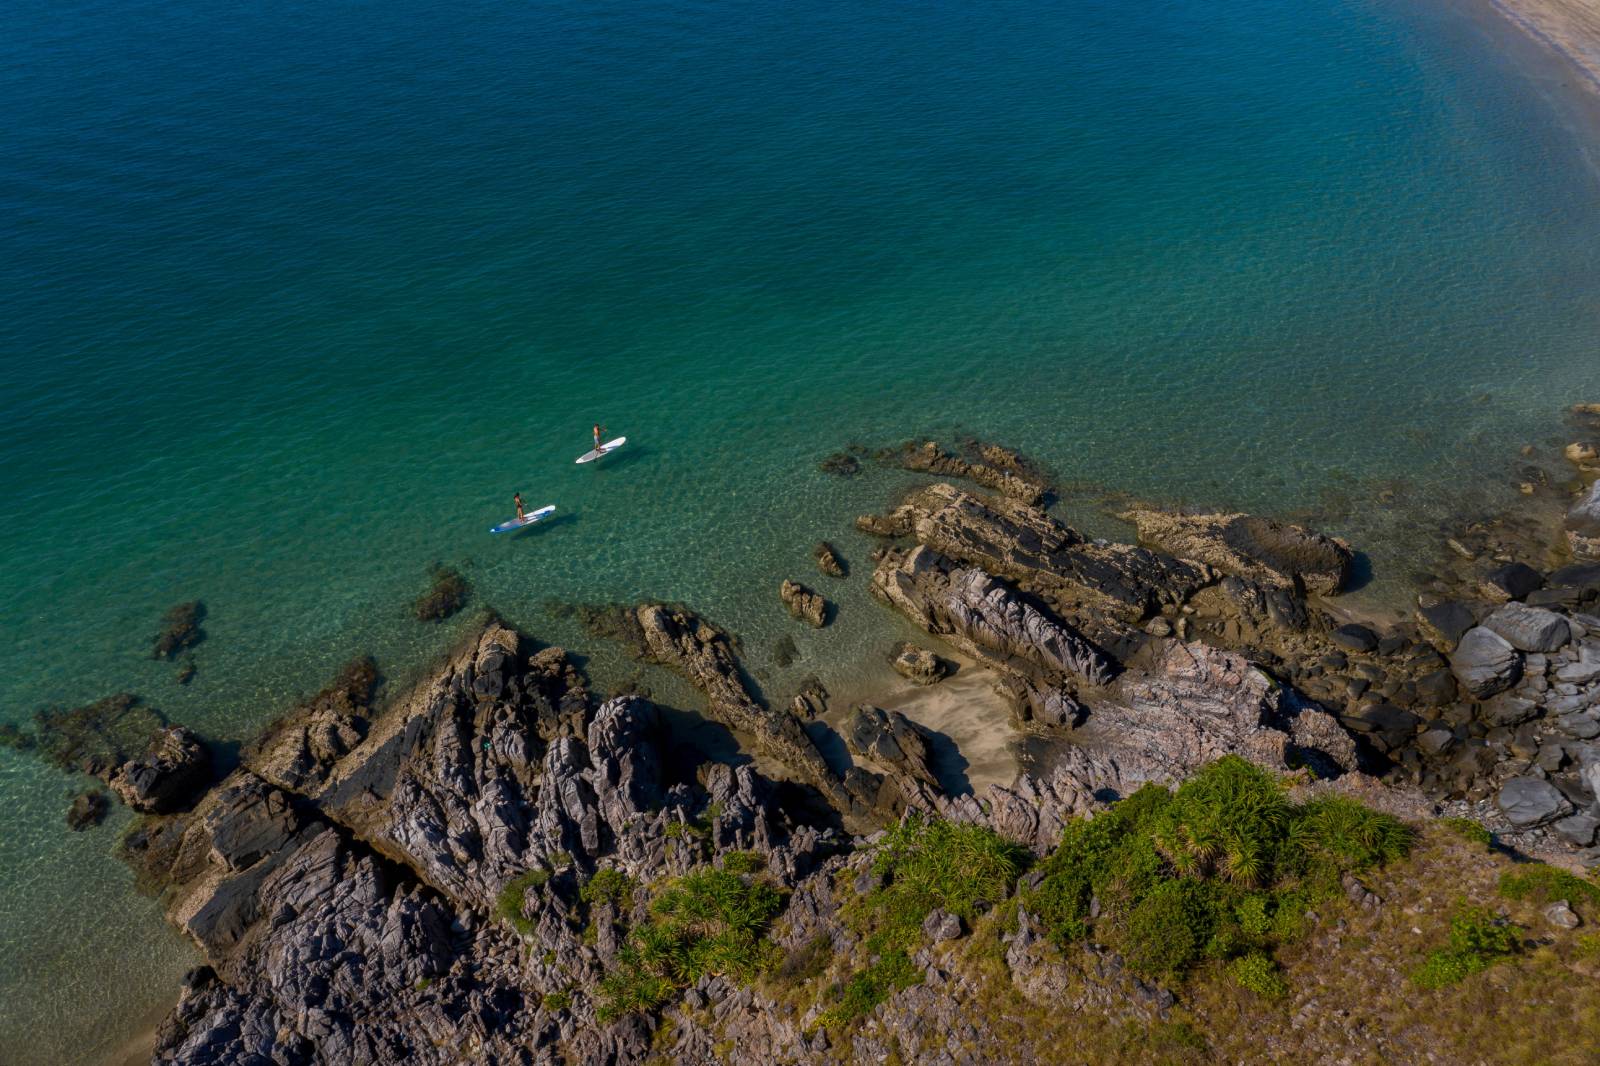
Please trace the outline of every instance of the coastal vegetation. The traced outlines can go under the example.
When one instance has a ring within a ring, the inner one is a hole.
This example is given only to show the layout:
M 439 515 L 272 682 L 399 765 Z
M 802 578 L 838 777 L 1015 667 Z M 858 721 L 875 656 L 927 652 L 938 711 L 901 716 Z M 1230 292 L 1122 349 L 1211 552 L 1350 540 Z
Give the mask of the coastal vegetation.
M 657 1009 L 677 992 L 694 984 L 705 975 L 726 975 L 740 981 L 750 981 L 776 963 L 781 952 L 764 935 L 784 903 L 781 893 L 763 880 L 724 869 L 703 868 L 666 882 L 654 892 L 647 919 L 630 931 L 614 966 L 599 983 L 599 1016 L 605 1020 L 635 1011 Z

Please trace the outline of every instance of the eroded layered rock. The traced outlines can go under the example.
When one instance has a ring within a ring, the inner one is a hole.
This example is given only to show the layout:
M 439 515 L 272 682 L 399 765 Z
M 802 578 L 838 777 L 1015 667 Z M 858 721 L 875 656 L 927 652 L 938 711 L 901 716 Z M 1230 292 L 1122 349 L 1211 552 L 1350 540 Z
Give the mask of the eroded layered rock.
M 1336 595 L 1346 583 L 1355 558 L 1347 542 L 1304 527 L 1239 513 L 1190 515 L 1138 509 L 1122 516 L 1136 526 L 1140 542 L 1181 558 L 1199 561 L 1225 573 L 1267 584 L 1299 587 L 1309 592 L 1327 596 Z

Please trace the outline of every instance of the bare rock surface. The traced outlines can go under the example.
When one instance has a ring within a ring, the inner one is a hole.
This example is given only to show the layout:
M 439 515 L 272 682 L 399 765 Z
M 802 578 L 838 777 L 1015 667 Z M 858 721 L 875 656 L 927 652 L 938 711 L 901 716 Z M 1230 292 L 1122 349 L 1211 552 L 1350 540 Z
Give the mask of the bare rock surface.
M 1140 542 L 1175 556 L 1202 562 L 1223 572 L 1268 584 L 1304 587 L 1306 591 L 1327 596 L 1336 595 L 1347 582 L 1354 557 L 1347 542 L 1307 528 L 1240 513 L 1191 515 L 1139 509 L 1123 516 L 1137 527 Z
M 162 729 L 144 754 L 125 762 L 109 775 L 108 784 L 121 800 L 134 810 L 151 813 L 167 813 L 190 805 L 211 779 L 211 766 L 209 754 L 197 736 L 184 727 L 175 725 Z
M 816 628 L 821 628 L 828 623 L 828 604 L 824 597 L 804 585 L 791 580 L 784 580 L 780 586 L 779 595 L 790 614 Z

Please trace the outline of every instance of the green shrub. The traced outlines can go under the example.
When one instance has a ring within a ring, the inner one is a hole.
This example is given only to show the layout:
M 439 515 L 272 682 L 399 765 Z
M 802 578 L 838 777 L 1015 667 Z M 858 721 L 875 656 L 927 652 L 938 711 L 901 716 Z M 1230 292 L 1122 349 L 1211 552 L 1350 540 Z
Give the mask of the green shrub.
M 601 980 L 599 1016 L 607 1020 L 634 1011 L 655 1009 L 677 992 L 708 974 L 726 975 L 747 982 L 774 963 L 779 950 L 763 935 L 782 906 L 782 897 L 772 887 L 723 870 L 701 869 L 667 883 L 651 903 L 649 920 L 632 931 L 618 955 L 617 966 Z
M 896 991 L 921 983 L 922 973 L 903 950 L 894 950 L 885 954 L 865 969 L 856 973 L 835 991 L 832 1005 L 820 1016 L 818 1024 L 825 1028 L 839 1028 L 867 1015 Z
M 635 883 L 628 875 L 614 868 L 606 867 L 598 870 L 580 889 L 580 899 L 591 907 L 603 903 L 610 903 L 621 913 L 631 908 Z
M 1200 958 L 1213 933 L 1216 909 L 1207 885 L 1185 878 L 1162 881 L 1136 903 L 1122 921 L 1118 939 L 1127 963 L 1135 972 L 1156 976 L 1177 977 Z
M 524 916 L 523 907 L 527 891 L 541 887 L 547 883 L 552 875 L 551 871 L 542 867 L 535 867 L 506 883 L 498 897 L 495 910 L 496 917 L 509 924 L 521 935 L 530 935 L 533 931 L 533 923 Z
M 542 998 L 542 1004 L 545 1009 L 552 1012 L 557 1012 L 565 1010 L 571 1005 L 572 997 L 570 989 L 563 990 L 547 993 Z
M 1516 866 L 1503 872 L 1500 878 L 1498 889 L 1501 896 L 1518 901 L 1527 900 L 1542 905 L 1564 899 L 1587 919 L 1593 920 L 1600 915 L 1600 886 L 1566 870 L 1540 863 Z
M 737 874 L 757 874 L 766 868 L 766 862 L 759 853 L 752 851 L 732 851 L 724 854 L 721 858 L 721 867 L 729 872 Z
M 1436 989 L 1456 984 L 1470 976 L 1517 952 L 1520 942 L 1517 928 L 1492 914 L 1484 908 L 1459 904 L 1452 918 L 1448 946 L 1429 954 L 1412 976 L 1413 982 L 1424 989 Z
M 1289 990 L 1276 962 L 1264 954 L 1254 953 L 1235 958 L 1228 968 L 1234 979 L 1241 986 L 1265 999 L 1276 1000 L 1284 998 Z
M 920 937 L 921 925 L 931 911 L 941 907 L 970 923 L 988 909 L 1006 898 L 1029 859 L 1026 851 L 986 827 L 927 818 L 913 812 L 887 833 L 876 849 L 874 867 L 888 882 L 861 900 L 853 915 L 857 929 L 867 934 L 869 951 L 913 948 Z
M 1475 820 L 1463 817 L 1453 817 L 1440 820 L 1443 826 L 1467 842 L 1479 845 L 1486 849 L 1492 847 L 1494 837 L 1492 833 Z
M 1088 937 L 1092 923 L 1098 938 L 1120 950 L 1135 971 L 1149 977 L 1177 978 L 1203 957 L 1227 960 L 1258 955 L 1269 961 L 1274 946 L 1301 935 L 1305 912 L 1312 904 L 1339 891 L 1341 875 L 1389 862 L 1405 854 L 1413 842 L 1410 830 L 1398 820 L 1342 798 L 1322 798 L 1301 806 L 1290 802 L 1278 778 L 1238 757 L 1225 757 L 1205 767 L 1174 791 L 1149 784 L 1092 819 L 1074 821 L 1065 828 L 1060 846 L 1041 863 L 1041 879 L 1024 900 L 1054 939 L 1063 946 Z M 1091 902 L 1099 902 L 1100 917 L 1090 922 Z

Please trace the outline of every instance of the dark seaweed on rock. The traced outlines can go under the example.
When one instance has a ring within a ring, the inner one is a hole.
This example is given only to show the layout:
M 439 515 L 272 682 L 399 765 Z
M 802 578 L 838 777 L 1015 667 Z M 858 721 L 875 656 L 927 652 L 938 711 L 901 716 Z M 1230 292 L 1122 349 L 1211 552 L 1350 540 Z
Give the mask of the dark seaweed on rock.
M 171 660 L 181 651 L 194 647 L 204 639 L 204 631 L 199 627 L 206 613 L 203 603 L 197 600 L 178 604 L 168 610 L 163 618 L 161 631 L 154 643 L 153 658 Z
M 136 695 L 119 693 L 80 707 L 69 709 L 49 708 L 38 711 L 34 716 L 37 747 L 45 760 L 64 770 L 74 770 L 102 776 L 134 756 L 145 751 L 167 722 L 159 712 L 143 704 Z
M 455 614 L 467 604 L 470 594 L 470 584 L 458 570 L 447 566 L 434 567 L 432 585 L 415 603 L 413 611 L 415 618 L 420 621 L 441 621 Z
M 102 789 L 91 789 L 83 792 L 74 797 L 66 816 L 67 826 L 74 831 L 82 831 L 93 827 L 101 823 L 109 812 L 111 800 Z

